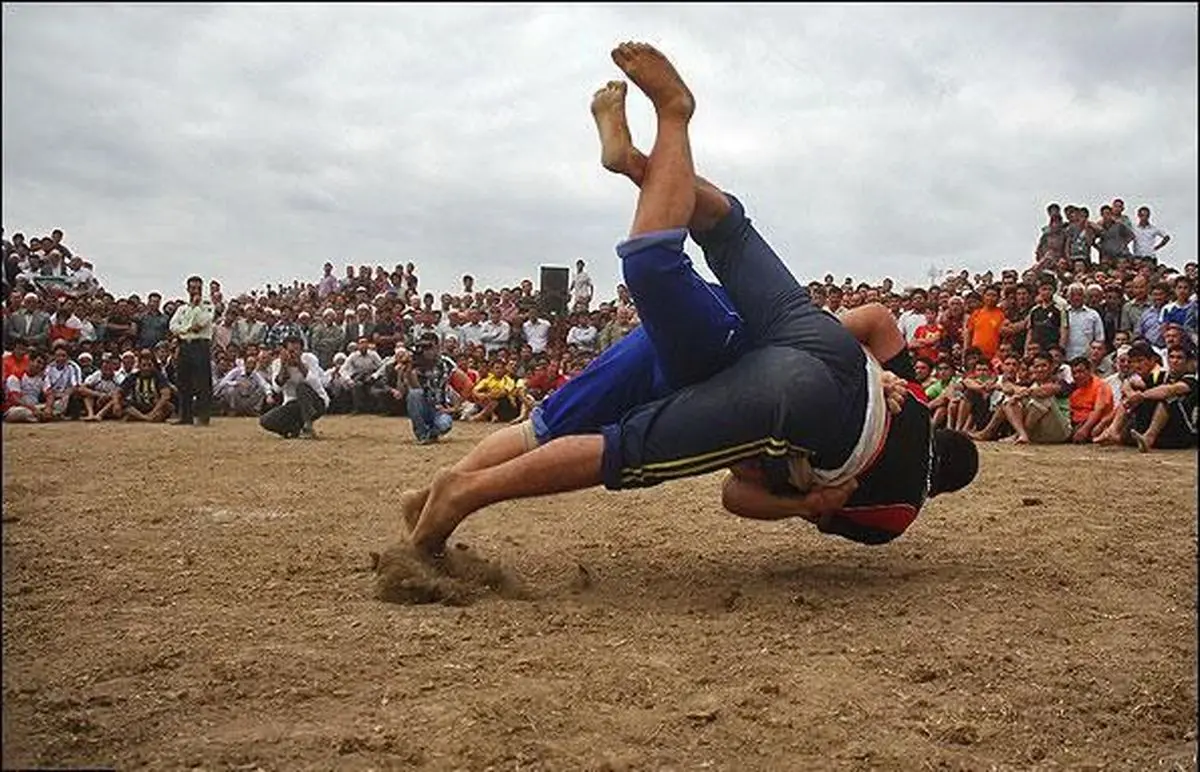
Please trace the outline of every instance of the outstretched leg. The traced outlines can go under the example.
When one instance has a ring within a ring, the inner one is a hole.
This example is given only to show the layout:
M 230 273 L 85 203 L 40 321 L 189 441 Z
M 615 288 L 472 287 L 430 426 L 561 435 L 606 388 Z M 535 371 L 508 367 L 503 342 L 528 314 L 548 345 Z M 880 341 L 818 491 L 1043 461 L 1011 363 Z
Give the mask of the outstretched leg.
M 566 437 L 504 463 L 472 473 L 442 472 L 435 478 L 421 514 L 410 537 L 415 548 L 428 554 L 440 552 L 447 538 L 464 518 L 484 506 L 508 499 L 549 494 L 590 487 L 601 483 L 604 440 L 598 433 L 586 436 Z M 658 134 L 645 174 L 630 233 L 632 239 L 643 237 L 652 242 L 663 232 L 686 228 L 695 206 L 694 176 L 687 128 L 694 108 L 693 97 L 667 58 L 649 45 L 624 43 L 613 51 L 613 59 L 650 98 L 656 109 Z

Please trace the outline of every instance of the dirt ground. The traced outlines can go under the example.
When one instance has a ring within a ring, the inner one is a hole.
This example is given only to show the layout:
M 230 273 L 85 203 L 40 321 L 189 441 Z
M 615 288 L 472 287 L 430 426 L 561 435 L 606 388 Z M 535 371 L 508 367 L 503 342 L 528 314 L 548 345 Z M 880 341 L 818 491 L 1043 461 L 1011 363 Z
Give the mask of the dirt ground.
M 1196 455 L 1071 448 L 984 447 L 981 477 L 969 491 L 933 501 L 907 535 L 887 547 L 868 548 L 821 535 L 804 523 L 764 524 L 737 520 L 719 510 L 719 474 L 625 495 L 598 491 L 499 506 L 469 521 L 459 536 L 504 579 L 500 591 L 413 606 L 379 601 L 369 553 L 386 546 L 399 521 L 394 496 L 459 456 L 487 429 L 461 425 L 443 445 L 418 448 L 399 419 L 328 417 L 319 442 L 281 441 L 244 419 L 216 420 L 209 430 L 119 424 L 3 427 L 3 764 L 170 769 L 426 769 L 1014 770 L 1037 769 L 1170 770 L 1196 768 Z

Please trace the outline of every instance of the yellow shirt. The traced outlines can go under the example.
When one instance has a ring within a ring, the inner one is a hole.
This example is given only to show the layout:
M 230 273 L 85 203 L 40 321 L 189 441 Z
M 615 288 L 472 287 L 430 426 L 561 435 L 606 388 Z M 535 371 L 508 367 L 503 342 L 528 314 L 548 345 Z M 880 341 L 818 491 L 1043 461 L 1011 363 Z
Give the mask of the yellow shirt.
M 174 313 L 169 324 L 170 331 L 175 334 L 182 340 L 195 340 L 202 339 L 211 340 L 213 336 L 213 322 L 215 315 L 214 305 L 209 300 L 201 300 L 198 305 L 184 304 L 179 306 Z M 199 331 L 192 331 L 191 327 L 196 324 L 202 325 Z
M 474 391 L 478 394 L 494 398 L 499 398 L 511 395 L 515 390 L 515 381 L 509 376 L 497 377 L 490 374 L 480 380 L 476 385 Z

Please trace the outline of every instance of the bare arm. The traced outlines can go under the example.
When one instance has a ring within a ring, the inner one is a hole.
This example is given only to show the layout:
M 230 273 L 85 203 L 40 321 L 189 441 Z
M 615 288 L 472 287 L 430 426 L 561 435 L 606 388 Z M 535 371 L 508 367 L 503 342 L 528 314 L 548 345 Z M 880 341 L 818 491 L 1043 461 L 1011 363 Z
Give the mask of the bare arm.
M 855 308 L 845 313 L 841 319 L 843 326 L 880 362 L 886 362 L 907 348 L 905 339 L 890 311 L 882 304 L 873 303 Z
M 854 479 L 835 487 L 818 488 L 803 496 L 775 496 L 760 485 L 743 479 L 732 473 L 726 478 L 722 492 L 722 504 L 731 513 L 751 519 L 766 520 L 776 520 L 798 517 L 814 522 L 834 514 L 841 510 L 857 487 L 857 483 Z

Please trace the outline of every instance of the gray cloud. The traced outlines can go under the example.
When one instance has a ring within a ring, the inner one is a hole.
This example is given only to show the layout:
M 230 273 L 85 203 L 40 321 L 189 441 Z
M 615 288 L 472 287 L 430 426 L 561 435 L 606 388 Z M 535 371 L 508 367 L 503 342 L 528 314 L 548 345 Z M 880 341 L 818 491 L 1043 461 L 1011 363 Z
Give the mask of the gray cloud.
M 1180 263 L 1197 255 L 1197 28 L 1193 6 L 414 6 L 85 6 L 13 4 L 3 10 L 3 224 L 35 235 L 59 226 L 115 291 L 172 290 L 193 270 L 221 279 L 231 291 L 319 273 L 321 263 L 416 264 L 425 289 L 450 289 L 464 270 L 493 286 L 536 274 L 537 265 L 587 260 L 604 295 L 620 279 L 612 249 L 631 219 L 633 188 L 601 170 L 587 103 L 595 87 L 619 75 L 606 53 L 618 40 L 645 37 L 671 54 L 699 97 L 693 144 L 701 171 L 740 195 L 789 265 L 804 279 L 827 271 L 867 278 L 922 279 L 928 266 L 994 267 L 1026 263 L 1047 201 L 1097 206 L 1115 196 L 1154 207 L 1156 220 L 1174 235 L 1170 256 Z M 634 96 L 628 109 L 635 138 L 642 147 L 652 142 L 653 120 L 645 100 Z

